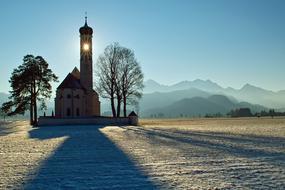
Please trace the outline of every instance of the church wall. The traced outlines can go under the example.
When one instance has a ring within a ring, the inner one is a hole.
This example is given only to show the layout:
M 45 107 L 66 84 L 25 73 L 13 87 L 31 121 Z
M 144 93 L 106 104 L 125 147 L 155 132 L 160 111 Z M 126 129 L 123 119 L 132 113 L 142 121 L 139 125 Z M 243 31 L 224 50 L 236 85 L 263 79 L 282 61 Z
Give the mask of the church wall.
M 138 125 L 138 120 L 137 116 L 127 117 L 114 118 L 110 117 L 105 117 L 77 118 L 60 118 L 46 117 L 40 116 L 38 122 L 39 126 L 50 126 L 69 125 Z
M 61 108 L 58 96 L 56 96 L 55 101 L 55 116 L 57 117 L 61 117 L 61 109 L 60 111 Z
M 93 115 L 100 116 L 100 102 L 98 96 L 94 91 L 93 94 L 93 98 L 92 96 L 93 100 L 93 110 L 92 108 Z
M 84 116 L 85 114 L 85 98 L 84 91 L 80 89 L 61 89 L 57 91 L 57 96 L 55 100 L 56 113 L 56 117 L 73 117 Z

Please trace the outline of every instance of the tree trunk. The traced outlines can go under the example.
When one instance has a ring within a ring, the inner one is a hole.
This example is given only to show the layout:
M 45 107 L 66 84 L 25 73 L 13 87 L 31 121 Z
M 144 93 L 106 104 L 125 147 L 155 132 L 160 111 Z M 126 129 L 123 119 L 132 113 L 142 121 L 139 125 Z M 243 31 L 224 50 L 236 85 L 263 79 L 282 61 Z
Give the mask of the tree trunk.
M 116 117 L 116 112 L 115 107 L 114 98 L 113 95 L 110 99 L 111 101 L 111 105 L 113 117 Z
M 34 79 L 34 89 L 32 90 L 34 90 L 32 98 L 33 98 L 34 108 L 34 126 L 37 126 L 37 103 L 36 88 L 36 82 Z
M 121 97 L 119 97 L 121 96 L 117 97 L 117 117 L 120 117 L 121 105 Z
M 127 105 L 126 97 L 124 94 L 123 101 L 123 105 L 124 117 L 127 117 L 127 111 L 126 106 L 127 108 L 126 103 Z
M 30 102 L 31 100 L 30 105 L 30 125 L 33 125 L 33 99 L 31 96 L 31 98 Z
M 34 126 L 37 126 L 38 122 L 37 121 L 37 103 L 36 99 L 37 99 L 35 95 L 34 100 Z

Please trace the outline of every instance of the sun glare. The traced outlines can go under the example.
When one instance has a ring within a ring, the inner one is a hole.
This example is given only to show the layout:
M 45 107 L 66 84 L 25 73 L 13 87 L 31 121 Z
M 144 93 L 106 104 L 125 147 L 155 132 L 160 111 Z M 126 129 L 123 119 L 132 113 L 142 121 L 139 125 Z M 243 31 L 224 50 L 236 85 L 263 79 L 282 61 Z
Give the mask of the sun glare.
M 89 49 L 89 44 L 84 44 L 83 46 L 83 50 L 88 51 Z

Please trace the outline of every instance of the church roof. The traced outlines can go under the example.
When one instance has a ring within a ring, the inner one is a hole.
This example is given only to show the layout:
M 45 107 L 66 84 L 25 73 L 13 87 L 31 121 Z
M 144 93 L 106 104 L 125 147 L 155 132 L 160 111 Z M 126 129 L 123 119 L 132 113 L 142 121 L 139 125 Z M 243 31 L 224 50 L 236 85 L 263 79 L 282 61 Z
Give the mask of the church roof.
M 137 116 L 137 114 L 133 111 L 127 116 Z
M 71 73 L 73 75 L 77 78 L 80 79 L 80 72 L 76 66 Z
M 81 89 L 85 90 L 85 89 L 81 83 L 80 84 L 80 79 L 78 78 L 73 74 L 69 73 L 66 77 L 58 87 L 57 89 L 71 88 L 74 89 Z

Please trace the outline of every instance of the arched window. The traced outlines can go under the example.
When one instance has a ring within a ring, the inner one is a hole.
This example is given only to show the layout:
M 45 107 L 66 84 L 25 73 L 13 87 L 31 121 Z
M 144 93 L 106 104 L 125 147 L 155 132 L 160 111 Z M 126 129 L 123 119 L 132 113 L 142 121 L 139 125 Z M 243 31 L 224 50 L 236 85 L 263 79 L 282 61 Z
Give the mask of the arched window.
M 80 111 L 78 107 L 76 110 L 76 116 L 80 116 Z
M 70 108 L 67 108 L 67 116 L 71 116 L 71 112 Z

